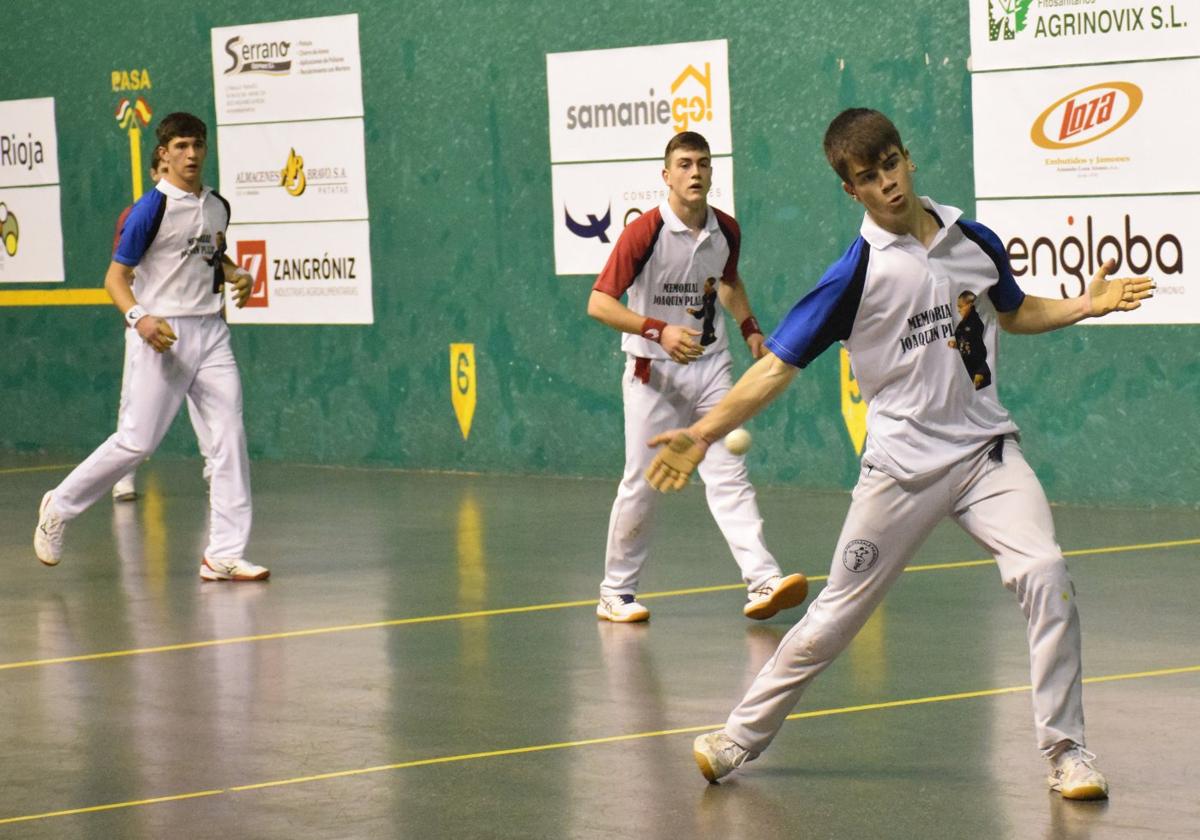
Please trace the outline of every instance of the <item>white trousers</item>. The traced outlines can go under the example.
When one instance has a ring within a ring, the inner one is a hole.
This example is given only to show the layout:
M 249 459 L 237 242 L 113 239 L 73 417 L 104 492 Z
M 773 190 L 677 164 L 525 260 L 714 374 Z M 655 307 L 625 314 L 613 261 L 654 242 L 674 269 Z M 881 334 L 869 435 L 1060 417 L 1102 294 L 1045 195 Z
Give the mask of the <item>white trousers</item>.
M 121 388 L 118 411 L 118 430 L 121 423 L 121 418 L 127 409 L 129 389 L 131 381 L 130 365 L 138 347 L 146 344 L 135 329 L 124 329 L 125 348 Z M 206 479 L 211 471 L 210 461 L 211 434 L 200 414 L 190 393 L 186 398 L 186 404 L 190 421 L 196 437 L 199 450 L 205 462 L 205 473 Z M 132 480 L 135 470 L 131 470 L 126 476 Z
M 623 378 L 626 463 L 610 517 L 606 548 L 605 575 L 601 588 L 601 595 L 634 594 L 648 553 L 659 494 L 643 477 L 656 453 L 646 442 L 660 432 L 689 425 L 716 405 L 732 386 L 730 354 L 723 352 L 686 365 L 666 360 L 652 362 L 648 384 L 634 377 L 635 358 L 629 357 Z M 748 587 L 753 589 L 781 571 L 764 542 L 762 520 L 743 456 L 732 455 L 720 440 L 712 445 L 697 470 L 705 485 L 708 506 L 730 549 Z
M 129 352 L 127 400 L 116 432 L 71 472 L 54 491 L 54 505 L 64 520 L 74 519 L 110 490 L 115 481 L 155 452 L 177 414 L 185 396 L 191 398 L 202 421 L 211 433 L 208 453 L 212 465 L 209 542 L 205 555 L 213 559 L 243 558 L 252 519 L 248 457 L 242 411 L 242 387 L 226 323 L 216 314 L 167 318 L 178 339 L 171 349 L 161 355 L 139 338 Z
M 989 457 L 993 445 L 927 479 L 902 483 L 864 464 L 835 552 L 826 586 L 811 604 L 802 620 L 789 631 L 727 720 L 726 731 L 734 741 L 756 754 L 769 746 L 810 681 L 833 661 L 862 627 L 933 528 L 948 515 L 995 557 L 1005 586 L 1014 593 L 1027 621 L 1034 720 L 1039 748 L 1046 749 L 1065 739 L 1084 745 L 1081 679 L 1081 638 L 1074 588 L 1055 537 L 1051 513 L 1042 487 L 1025 460 L 1015 437 L 1005 438 L 1002 462 Z

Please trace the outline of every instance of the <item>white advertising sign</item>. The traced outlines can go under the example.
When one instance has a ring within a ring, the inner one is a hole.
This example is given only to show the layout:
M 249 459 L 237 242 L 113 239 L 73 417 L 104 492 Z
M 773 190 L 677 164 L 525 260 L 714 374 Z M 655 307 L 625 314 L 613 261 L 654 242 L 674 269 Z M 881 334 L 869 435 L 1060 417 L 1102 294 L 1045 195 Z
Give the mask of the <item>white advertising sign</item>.
M 975 187 L 978 198 L 1045 195 L 1103 195 L 1108 194 L 1200 191 L 1200 167 L 1195 164 L 1194 138 L 1200 130 L 1200 108 L 1195 107 L 1195 91 L 1200 89 L 1200 59 L 1018 71 L 973 75 L 973 100 Z
M 556 275 L 596 275 L 601 271 L 616 241 L 628 223 L 666 199 L 668 190 L 662 180 L 662 162 L 657 160 L 556 165 L 552 167 L 552 193 L 555 217 L 554 232 Z M 733 215 L 733 161 L 729 156 L 713 159 L 713 180 L 708 199 L 711 205 Z
M 971 70 L 976 71 L 1186 57 L 1200 55 L 1196 31 L 1200 23 L 1200 0 L 1175 0 L 1171 2 L 1131 0 L 970 0 Z
M 0 186 L 0 282 L 63 282 L 65 278 L 60 208 L 60 188 L 56 185 L 18 188 L 7 188 Z
M 211 33 L 217 124 L 225 124 L 363 116 L 360 55 L 357 14 L 214 28 Z
M 225 307 L 229 322 L 235 324 L 373 324 L 372 284 L 368 221 L 309 224 L 233 225 L 228 228 L 229 252 L 232 259 L 251 273 L 255 280 L 247 306 L 239 310 L 230 303 Z
M 220 147 L 220 181 L 223 195 L 231 202 L 234 221 L 238 223 L 259 222 L 345 220 L 365 219 L 368 214 L 362 118 L 344 120 L 224 126 L 218 128 Z
M 1185 270 L 1200 251 L 1200 196 L 1143 196 L 977 201 L 978 218 L 994 230 L 1005 245 L 1016 281 L 1027 293 L 1043 297 L 1062 298 L 1079 296 L 1099 266 L 1110 257 L 1118 262 L 1113 277 L 1150 277 L 1157 285 L 1156 295 L 1134 311 L 1081 322 L 1088 325 L 1121 324 L 1200 324 L 1200 272 Z
M 551 54 L 546 56 L 551 156 L 552 163 L 641 159 L 660 155 L 672 135 L 689 129 L 705 136 L 714 155 L 732 153 L 727 40 L 712 41 Z
M 0 187 L 57 184 L 59 180 L 54 98 L 31 99 L 0 101 Z

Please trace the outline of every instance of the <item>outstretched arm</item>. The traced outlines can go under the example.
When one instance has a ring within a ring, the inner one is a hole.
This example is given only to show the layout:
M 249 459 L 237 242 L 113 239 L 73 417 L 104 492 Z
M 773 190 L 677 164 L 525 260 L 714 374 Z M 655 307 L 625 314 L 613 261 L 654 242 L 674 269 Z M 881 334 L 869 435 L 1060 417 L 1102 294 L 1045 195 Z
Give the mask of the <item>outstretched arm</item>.
M 703 458 L 710 444 L 754 416 L 786 389 L 799 370 L 768 351 L 762 358 L 749 368 L 722 400 L 707 414 L 687 429 L 676 429 L 656 436 L 647 443 L 651 446 L 668 444 L 656 457 L 646 473 L 647 480 L 661 492 L 683 489 L 691 473 Z
M 1096 273 L 1082 296 L 1065 300 L 1028 296 L 1015 311 L 998 313 L 1000 325 L 1008 332 L 1026 334 L 1042 333 L 1070 325 L 1089 317 L 1100 317 L 1115 311 L 1129 311 L 1139 308 L 1142 300 L 1153 296 L 1154 281 L 1144 278 L 1108 279 L 1108 275 L 1115 269 L 1115 261 L 1110 259 L 1104 263 Z

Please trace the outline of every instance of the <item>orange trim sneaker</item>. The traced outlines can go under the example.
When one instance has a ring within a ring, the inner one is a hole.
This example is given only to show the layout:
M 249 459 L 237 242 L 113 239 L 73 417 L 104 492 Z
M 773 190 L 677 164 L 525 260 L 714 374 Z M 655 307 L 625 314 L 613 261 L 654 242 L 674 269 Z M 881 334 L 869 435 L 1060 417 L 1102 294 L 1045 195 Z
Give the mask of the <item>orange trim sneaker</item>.
M 650 614 L 648 609 L 636 601 L 635 595 L 629 594 L 601 596 L 596 609 L 597 618 L 619 623 L 630 623 L 647 621 Z
M 783 577 L 777 576 L 770 578 L 764 585 L 748 592 L 748 601 L 743 610 L 745 616 L 755 620 L 764 620 L 772 617 L 782 610 L 792 608 L 801 604 L 806 599 L 808 592 L 808 580 L 803 574 L 796 573 Z
M 710 783 L 714 783 L 756 756 L 733 741 L 723 730 L 700 735 L 693 742 L 693 756 L 702 774 Z
M 44 495 L 39 508 L 39 518 L 33 541 L 35 553 L 39 561 L 48 566 L 55 566 L 61 561 L 65 523 L 60 517 L 53 503 L 52 491 L 47 491 Z
M 266 580 L 270 574 L 269 569 L 248 562 L 240 558 L 224 559 L 217 559 L 203 558 L 200 570 L 200 577 L 207 581 L 255 581 Z
M 1047 780 L 1051 790 L 1059 792 L 1064 799 L 1081 800 L 1095 800 L 1108 798 L 1108 785 L 1104 776 L 1093 764 L 1097 756 L 1077 744 L 1071 743 L 1068 747 L 1050 759 L 1052 768 Z

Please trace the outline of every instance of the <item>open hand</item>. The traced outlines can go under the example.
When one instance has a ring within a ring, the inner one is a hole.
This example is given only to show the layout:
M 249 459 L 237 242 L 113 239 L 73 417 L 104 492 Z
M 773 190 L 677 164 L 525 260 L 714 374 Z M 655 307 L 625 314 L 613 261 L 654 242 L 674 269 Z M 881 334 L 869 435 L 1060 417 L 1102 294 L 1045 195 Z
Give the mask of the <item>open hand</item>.
M 703 347 L 693 340 L 693 337 L 700 336 L 700 331 L 675 325 L 667 325 L 663 330 L 660 343 L 675 362 L 682 364 L 687 364 L 699 358 L 703 353 Z
M 253 277 L 248 271 L 239 267 L 228 276 L 226 281 L 232 288 L 231 292 L 237 309 L 243 308 L 250 295 L 253 285 Z
M 1129 311 L 1139 308 L 1142 300 L 1153 296 L 1155 282 L 1147 278 L 1126 278 L 1109 280 L 1108 276 L 1115 268 L 1115 260 L 1109 259 L 1097 271 L 1087 289 L 1090 316 L 1095 317 L 1102 316 L 1114 311 Z

